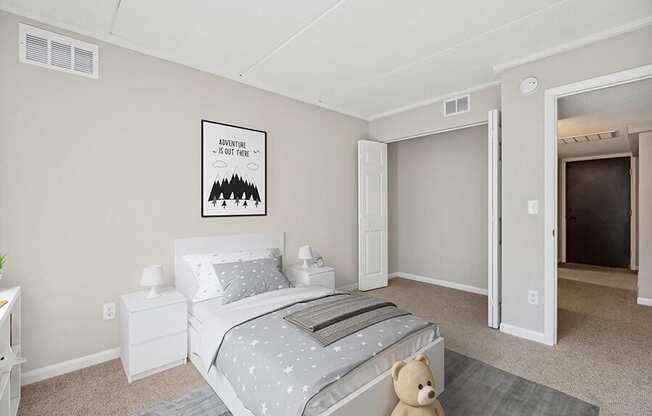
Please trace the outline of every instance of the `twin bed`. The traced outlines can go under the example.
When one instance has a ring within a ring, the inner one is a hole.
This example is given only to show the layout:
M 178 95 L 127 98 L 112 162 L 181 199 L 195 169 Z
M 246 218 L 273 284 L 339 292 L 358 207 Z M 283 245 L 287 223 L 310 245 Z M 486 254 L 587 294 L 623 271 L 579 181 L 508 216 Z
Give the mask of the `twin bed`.
M 332 290 L 315 285 L 269 291 L 226 304 L 215 298 L 189 304 L 189 358 L 234 416 L 330 416 L 389 415 L 396 403 L 390 371 L 393 362 L 424 353 L 430 357 L 435 387 L 440 394 L 444 385 L 444 342 L 436 326 L 412 315 L 397 316 L 362 328 L 354 333 L 324 346 L 283 318 L 289 314 L 337 297 Z M 280 250 L 283 269 L 285 261 L 285 233 L 263 233 L 181 239 L 175 241 L 175 287 L 191 300 L 197 291 L 197 281 L 184 259 L 187 254 L 217 253 L 274 248 Z

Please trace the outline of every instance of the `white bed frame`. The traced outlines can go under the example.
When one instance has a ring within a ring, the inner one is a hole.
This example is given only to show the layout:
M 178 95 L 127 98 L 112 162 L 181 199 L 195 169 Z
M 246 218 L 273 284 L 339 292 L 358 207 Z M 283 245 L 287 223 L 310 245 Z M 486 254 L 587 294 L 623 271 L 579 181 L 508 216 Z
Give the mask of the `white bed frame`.
M 190 300 L 196 291 L 197 287 L 194 277 L 182 258 L 187 254 L 226 252 L 267 248 L 277 248 L 281 251 L 284 265 L 285 253 L 285 233 L 244 234 L 180 239 L 175 240 L 175 287 Z M 392 376 L 388 370 L 330 408 L 319 416 L 357 416 L 361 415 L 380 416 L 389 415 L 397 402 L 393 387 Z M 207 374 L 197 352 L 201 341 L 201 322 L 190 314 L 189 319 L 189 358 L 209 384 L 215 391 L 234 416 L 253 416 L 252 412 L 245 408 L 225 376 L 212 367 Z M 435 386 L 439 394 L 444 390 L 444 339 L 439 337 L 417 353 L 425 353 L 430 358 Z

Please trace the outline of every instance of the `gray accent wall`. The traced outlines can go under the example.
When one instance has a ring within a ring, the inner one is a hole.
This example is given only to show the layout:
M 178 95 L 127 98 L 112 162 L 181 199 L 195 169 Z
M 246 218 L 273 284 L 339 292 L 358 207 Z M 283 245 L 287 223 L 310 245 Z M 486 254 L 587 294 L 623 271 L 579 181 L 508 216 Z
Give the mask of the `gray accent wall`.
M 390 143 L 388 147 L 389 261 L 390 272 L 401 272 L 448 281 L 481 289 L 487 289 L 487 220 L 488 177 L 487 168 L 487 125 Z
M 356 158 L 357 140 L 367 136 L 366 122 L 115 46 L 100 42 L 100 80 L 93 80 L 18 62 L 18 21 L 24 21 L 39 27 L 48 27 L 0 11 L 0 241 L 0 251 L 9 255 L 1 286 L 23 286 L 23 352 L 28 361 L 24 369 L 29 370 L 118 347 L 118 322 L 102 320 L 102 303 L 117 301 L 120 294 L 137 290 L 143 265 L 160 262 L 171 284 L 173 268 L 173 242 L 175 238 L 261 231 L 286 231 L 289 262 L 294 262 L 299 245 L 310 243 L 336 268 L 337 285 L 352 284 L 357 277 L 357 211 Z M 200 218 L 200 122 L 203 118 L 267 131 L 268 216 L 264 217 Z M 99 42 L 72 34 L 68 35 L 92 42 Z
M 508 70 L 501 74 L 503 151 L 503 233 L 502 318 L 504 323 L 540 333 L 544 330 L 544 247 L 544 93 L 547 89 L 652 63 L 652 27 L 645 28 Z M 523 95 L 519 90 L 519 85 L 523 79 L 534 75 L 540 80 L 540 87 L 533 95 Z M 539 215 L 527 215 L 527 200 L 539 200 Z M 539 305 L 529 305 L 527 299 L 528 290 L 539 290 Z

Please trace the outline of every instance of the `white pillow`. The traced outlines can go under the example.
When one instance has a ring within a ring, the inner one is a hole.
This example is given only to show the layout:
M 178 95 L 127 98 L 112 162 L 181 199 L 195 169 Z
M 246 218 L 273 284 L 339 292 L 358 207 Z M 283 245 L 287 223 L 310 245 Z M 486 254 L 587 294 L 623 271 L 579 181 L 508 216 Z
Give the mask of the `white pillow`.
M 226 253 L 196 254 L 188 254 L 183 257 L 193 274 L 198 284 L 198 289 L 192 300 L 193 302 L 205 300 L 222 296 L 223 289 L 214 271 L 213 264 L 220 264 L 229 263 L 267 258 L 280 257 L 280 250 L 273 248 L 268 249 L 264 249 L 241 251 Z

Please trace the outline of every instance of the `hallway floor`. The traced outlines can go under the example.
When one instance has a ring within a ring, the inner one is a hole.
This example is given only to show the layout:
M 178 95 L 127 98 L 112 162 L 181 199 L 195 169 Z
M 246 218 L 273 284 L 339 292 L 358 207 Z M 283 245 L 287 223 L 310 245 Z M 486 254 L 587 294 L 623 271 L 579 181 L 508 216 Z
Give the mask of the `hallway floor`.
M 613 268 L 566 263 L 558 267 L 558 278 L 563 279 L 589 283 L 596 285 L 609 287 L 628 290 L 637 291 L 637 273 L 626 269 Z

